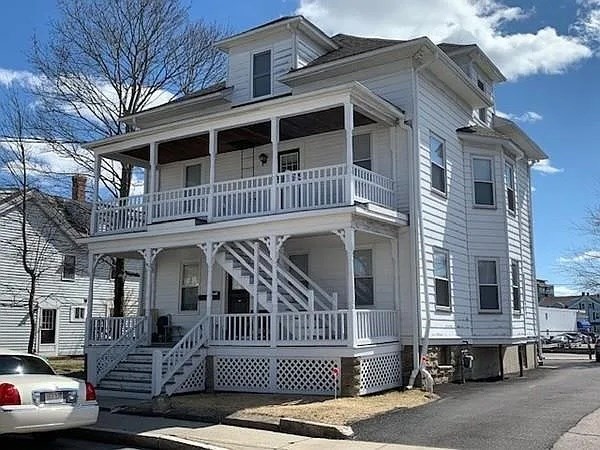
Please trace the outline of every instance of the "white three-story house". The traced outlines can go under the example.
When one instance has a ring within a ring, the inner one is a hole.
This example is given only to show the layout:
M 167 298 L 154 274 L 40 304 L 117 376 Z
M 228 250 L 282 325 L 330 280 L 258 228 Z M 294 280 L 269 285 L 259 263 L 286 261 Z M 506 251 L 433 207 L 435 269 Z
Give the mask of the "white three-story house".
M 421 362 L 439 379 L 463 375 L 469 378 L 493 377 L 535 364 L 537 326 L 535 282 L 532 252 L 530 166 L 547 155 L 512 122 L 494 116 L 493 86 L 505 77 L 476 45 L 435 44 L 426 37 L 403 41 L 327 35 L 301 16 L 283 18 L 220 41 L 216 46 L 229 56 L 226 81 L 200 92 L 122 119 L 137 131 L 91 143 L 98 169 L 104 157 L 145 169 L 145 194 L 95 203 L 89 245 L 91 268 L 102 255 L 144 259 L 144 314 L 132 319 L 89 318 L 87 342 L 89 377 L 104 392 L 129 393 L 140 397 L 200 390 L 303 393 L 357 395 L 412 383 Z M 461 350 L 468 350 L 474 358 L 472 368 L 462 369 Z

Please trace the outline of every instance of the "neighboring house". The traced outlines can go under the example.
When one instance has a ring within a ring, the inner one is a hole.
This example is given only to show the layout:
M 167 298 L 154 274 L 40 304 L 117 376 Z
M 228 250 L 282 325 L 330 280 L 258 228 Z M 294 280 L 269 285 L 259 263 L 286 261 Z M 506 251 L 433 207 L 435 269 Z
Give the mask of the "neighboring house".
M 554 285 L 547 282 L 547 280 L 537 279 L 536 282 L 537 282 L 538 296 L 538 302 L 541 302 L 544 297 L 554 297 Z
M 585 316 L 592 327 L 592 331 L 595 333 L 600 333 L 600 294 L 591 294 L 587 292 L 583 292 L 578 296 L 550 296 L 543 299 L 538 305 L 544 307 L 563 308 L 584 311 Z
M 87 270 L 88 257 L 86 247 L 77 241 L 88 236 L 91 204 L 85 202 L 85 177 L 78 176 L 73 178 L 73 199 L 68 199 L 31 190 L 27 193 L 28 217 L 26 228 L 31 260 L 36 260 L 43 274 L 37 283 L 35 299 L 36 332 L 35 351 L 46 356 L 71 355 L 82 355 L 84 350 L 86 309 L 89 281 Z M 22 249 L 20 228 L 22 203 L 20 192 L 12 189 L 2 189 L 0 193 L 0 242 L 2 249 L 0 262 L 0 346 L 16 350 L 28 350 L 30 326 L 28 310 L 29 279 L 23 268 L 20 259 Z M 112 306 L 113 282 L 110 278 L 110 265 L 103 263 L 95 282 L 96 295 L 93 312 L 95 316 L 106 317 L 110 315 Z M 130 272 L 125 288 L 128 312 L 133 315 L 137 314 L 139 291 L 139 277 Z
M 547 156 L 517 125 L 494 115 L 494 87 L 505 78 L 477 45 L 434 44 L 427 38 L 400 41 L 325 34 L 303 17 L 285 17 L 220 41 L 216 46 L 229 56 L 226 82 L 122 119 L 137 131 L 88 144 L 99 164 L 104 157 L 145 168 L 145 195 L 96 203 L 89 247 L 91 254 L 132 257 L 143 254 L 146 269 L 145 316 L 123 326 L 119 346 L 97 335 L 89 344 L 90 376 L 103 392 L 146 396 L 195 390 L 286 392 L 353 395 L 379 391 L 409 382 L 411 370 L 420 363 L 419 346 L 428 342 L 429 366 L 440 378 L 451 379 L 461 363 L 460 352 L 467 345 L 474 357 L 473 368 L 464 370 L 467 378 L 493 377 L 535 365 L 538 328 L 536 279 L 532 259 L 530 165 Z M 148 348 L 151 337 L 173 343 Z M 93 329 L 103 329 L 104 319 L 89 319 Z M 140 377 L 131 378 L 132 360 L 141 368 Z

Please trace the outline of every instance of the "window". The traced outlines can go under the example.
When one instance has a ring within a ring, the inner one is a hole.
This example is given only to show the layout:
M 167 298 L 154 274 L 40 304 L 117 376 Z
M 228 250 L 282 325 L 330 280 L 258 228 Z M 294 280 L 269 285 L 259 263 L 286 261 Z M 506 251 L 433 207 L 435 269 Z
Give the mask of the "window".
M 194 165 L 190 165 L 185 167 L 185 187 L 190 187 L 197 186 L 201 184 L 201 164 L 196 164 Z
M 360 135 L 353 135 L 353 163 L 356 165 L 368 170 L 372 170 L 371 155 L 371 138 L 370 134 L 364 134 Z
M 71 306 L 70 311 L 70 321 L 73 322 L 83 322 L 85 321 L 86 309 L 84 306 Z
M 271 51 L 267 50 L 253 55 L 252 74 L 252 79 L 253 97 L 255 98 L 265 96 L 271 94 Z
M 482 80 L 478 79 L 477 81 L 477 85 L 480 90 L 484 92 L 486 92 L 485 84 Z
M 504 175 L 506 190 L 507 202 L 507 206 L 508 210 L 514 213 L 515 211 L 515 190 L 514 169 L 511 163 L 506 162 L 504 169 Z
M 182 267 L 181 292 L 180 307 L 180 311 L 197 311 L 198 305 L 199 272 L 199 264 L 184 264 Z
M 445 307 L 450 307 L 450 288 L 449 265 L 449 256 L 447 251 L 439 249 L 434 249 L 433 256 L 433 263 L 435 283 L 435 292 L 436 306 Z
M 445 142 L 431 133 L 429 143 L 431 163 L 431 180 L 432 188 L 442 193 L 446 194 L 446 165 Z
M 56 335 L 56 309 L 41 309 L 40 332 L 40 344 L 54 344 Z
M 76 264 L 76 257 L 73 255 L 64 255 L 63 260 L 63 267 L 62 280 L 75 280 Z
M 490 206 L 495 206 L 494 193 L 493 168 L 491 159 L 483 158 L 473 158 L 473 171 L 475 204 L 477 205 Z
M 308 254 L 297 254 L 295 255 L 290 255 L 289 258 L 292 263 L 303 273 L 308 277 L 309 269 L 309 265 Z M 305 279 L 299 274 L 294 270 L 290 273 L 302 284 L 308 288 L 309 286 L 308 280 Z
M 279 163 L 279 172 L 292 171 L 300 170 L 299 149 L 294 149 L 278 153 Z
M 479 294 L 480 310 L 495 311 L 500 311 L 499 298 L 499 293 L 498 280 L 495 260 L 478 260 Z
M 487 108 L 480 108 L 478 111 L 478 115 L 480 120 L 485 123 L 487 123 Z
M 354 269 L 355 301 L 357 306 L 366 306 L 374 304 L 373 279 L 372 250 L 368 249 L 363 250 L 355 250 L 354 255 Z
M 516 312 L 521 310 L 520 287 L 520 276 L 519 265 L 518 261 L 513 260 L 511 263 L 511 270 L 512 292 L 513 308 Z

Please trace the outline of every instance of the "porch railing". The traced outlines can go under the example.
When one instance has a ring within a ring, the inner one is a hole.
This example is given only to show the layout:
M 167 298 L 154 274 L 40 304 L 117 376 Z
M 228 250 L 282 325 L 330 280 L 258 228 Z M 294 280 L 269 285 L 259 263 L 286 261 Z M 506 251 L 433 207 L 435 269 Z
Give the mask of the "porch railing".
M 100 345 L 109 345 L 123 336 L 126 331 L 134 327 L 139 322 L 139 317 L 92 317 L 90 324 L 90 328 L 88 331 L 88 344 L 93 346 Z
M 247 178 L 153 193 L 100 202 L 96 203 L 94 233 L 98 235 L 145 230 L 149 223 L 161 221 L 203 217 L 215 221 L 258 216 L 286 212 L 350 205 L 356 200 L 375 204 L 396 210 L 396 198 L 393 180 L 358 166 L 352 166 L 350 172 L 346 164 L 335 165 Z M 351 200 L 347 181 L 348 177 L 352 179 L 355 195 Z
M 209 340 L 212 343 L 217 343 L 221 345 L 233 345 L 242 343 L 246 343 L 250 345 L 268 345 L 271 339 L 270 334 L 271 318 L 269 314 L 260 313 L 262 314 L 225 314 L 211 315 L 211 330 Z
M 355 310 L 356 318 L 355 322 L 356 326 L 356 341 L 357 345 L 361 345 L 388 342 L 391 342 L 398 339 L 398 312 L 394 310 Z

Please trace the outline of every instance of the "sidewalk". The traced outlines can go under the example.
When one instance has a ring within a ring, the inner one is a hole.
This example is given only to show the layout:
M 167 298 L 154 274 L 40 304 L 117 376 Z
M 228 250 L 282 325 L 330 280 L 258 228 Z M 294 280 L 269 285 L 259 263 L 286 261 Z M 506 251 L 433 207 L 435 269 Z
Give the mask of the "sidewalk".
M 600 409 L 598 409 L 584 417 L 572 428 L 564 434 L 561 437 L 553 446 L 552 450 L 568 450 L 572 449 L 585 450 L 592 450 L 600 448 Z
M 301 450 L 325 448 L 329 450 L 344 449 L 385 450 L 403 450 L 432 448 L 347 440 L 329 440 L 261 430 L 222 425 L 218 425 L 160 418 L 113 414 L 101 410 L 98 423 L 93 427 L 85 428 L 85 434 L 89 439 L 123 443 L 131 445 L 146 446 L 150 448 L 206 449 L 213 450 L 225 449 L 234 450 L 276 449 Z

